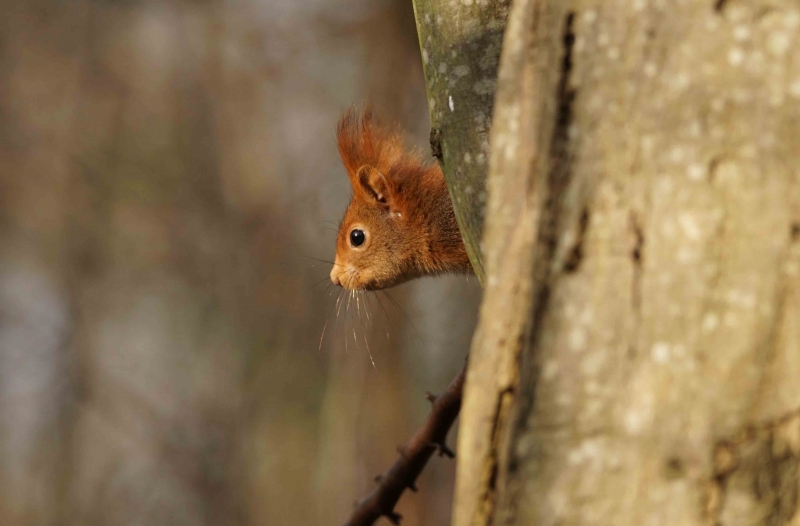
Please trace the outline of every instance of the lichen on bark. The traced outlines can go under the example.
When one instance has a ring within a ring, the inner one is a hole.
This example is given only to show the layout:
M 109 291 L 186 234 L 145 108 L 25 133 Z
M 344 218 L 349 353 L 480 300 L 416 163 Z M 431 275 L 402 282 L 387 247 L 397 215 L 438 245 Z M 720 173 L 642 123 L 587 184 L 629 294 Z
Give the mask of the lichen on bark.
M 487 198 L 485 182 L 488 169 L 489 143 L 488 139 L 502 38 L 510 0 L 414 0 L 414 9 L 426 82 L 431 122 L 431 150 L 443 168 L 464 242 L 477 277 L 483 285 L 484 280 L 483 259 L 481 245 L 485 205 Z

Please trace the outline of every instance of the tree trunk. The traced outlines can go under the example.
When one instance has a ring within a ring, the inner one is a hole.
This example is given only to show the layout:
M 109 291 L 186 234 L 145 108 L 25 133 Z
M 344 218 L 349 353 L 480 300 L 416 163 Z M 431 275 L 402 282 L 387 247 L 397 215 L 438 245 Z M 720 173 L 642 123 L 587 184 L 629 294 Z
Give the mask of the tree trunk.
M 800 4 L 796 1 L 599 1 L 514 0 L 505 37 L 494 111 L 484 254 L 488 282 L 471 356 L 459 436 L 458 476 L 454 525 L 624 525 L 757 525 L 798 524 L 798 473 L 800 469 L 800 52 Z
M 488 166 L 489 146 L 488 136 L 496 83 L 497 68 L 508 9 L 509 0 L 413 0 L 428 95 L 431 121 L 431 149 L 442 166 L 469 257 L 479 281 L 484 284 L 484 272 L 480 245 L 486 198 L 485 183 Z

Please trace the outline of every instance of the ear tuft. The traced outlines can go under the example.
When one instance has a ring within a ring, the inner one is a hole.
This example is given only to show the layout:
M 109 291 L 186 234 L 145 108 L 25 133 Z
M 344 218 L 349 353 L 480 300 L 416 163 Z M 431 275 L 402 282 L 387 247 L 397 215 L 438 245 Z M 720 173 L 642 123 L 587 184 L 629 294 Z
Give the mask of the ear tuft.
M 365 166 L 373 167 L 386 176 L 392 172 L 392 167 L 401 163 L 404 157 L 403 139 L 397 130 L 381 125 L 374 120 L 372 110 L 368 107 L 361 111 L 353 106 L 340 117 L 337 129 L 337 138 L 338 148 L 345 168 L 354 188 L 359 184 L 358 174 L 360 169 Z

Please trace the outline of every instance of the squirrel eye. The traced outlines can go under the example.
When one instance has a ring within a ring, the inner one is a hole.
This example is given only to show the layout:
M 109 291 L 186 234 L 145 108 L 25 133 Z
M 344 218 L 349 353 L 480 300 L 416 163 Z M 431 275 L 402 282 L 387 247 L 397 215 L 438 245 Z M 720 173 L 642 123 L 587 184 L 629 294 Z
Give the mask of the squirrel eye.
M 350 233 L 350 242 L 353 247 L 358 247 L 364 243 L 366 237 L 364 232 L 360 229 L 353 229 Z

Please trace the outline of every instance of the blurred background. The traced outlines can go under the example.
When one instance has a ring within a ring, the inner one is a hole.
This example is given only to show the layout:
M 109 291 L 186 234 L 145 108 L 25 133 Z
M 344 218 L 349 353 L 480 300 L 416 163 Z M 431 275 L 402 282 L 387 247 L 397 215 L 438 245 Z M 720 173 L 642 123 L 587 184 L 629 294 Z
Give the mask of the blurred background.
M 328 274 L 337 226 L 349 200 L 349 185 L 335 148 L 334 131 L 339 113 L 354 102 L 373 101 L 378 114 L 409 129 L 411 142 L 427 150 L 427 105 L 410 0 L 207 0 L 163 1 L 111 0 L 2 0 L 0 22 L 0 523 L 4 525 L 302 525 L 343 524 L 355 500 L 364 496 L 429 410 L 423 392 L 441 390 L 464 363 L 481 293 L 474 278 L 448 277 L 412 283 L 337 309 Z M 455 463 L 435 457 L 418 484 L 421 492 L 404 496 L 398 509 L 406 526 L 448 524 Z

